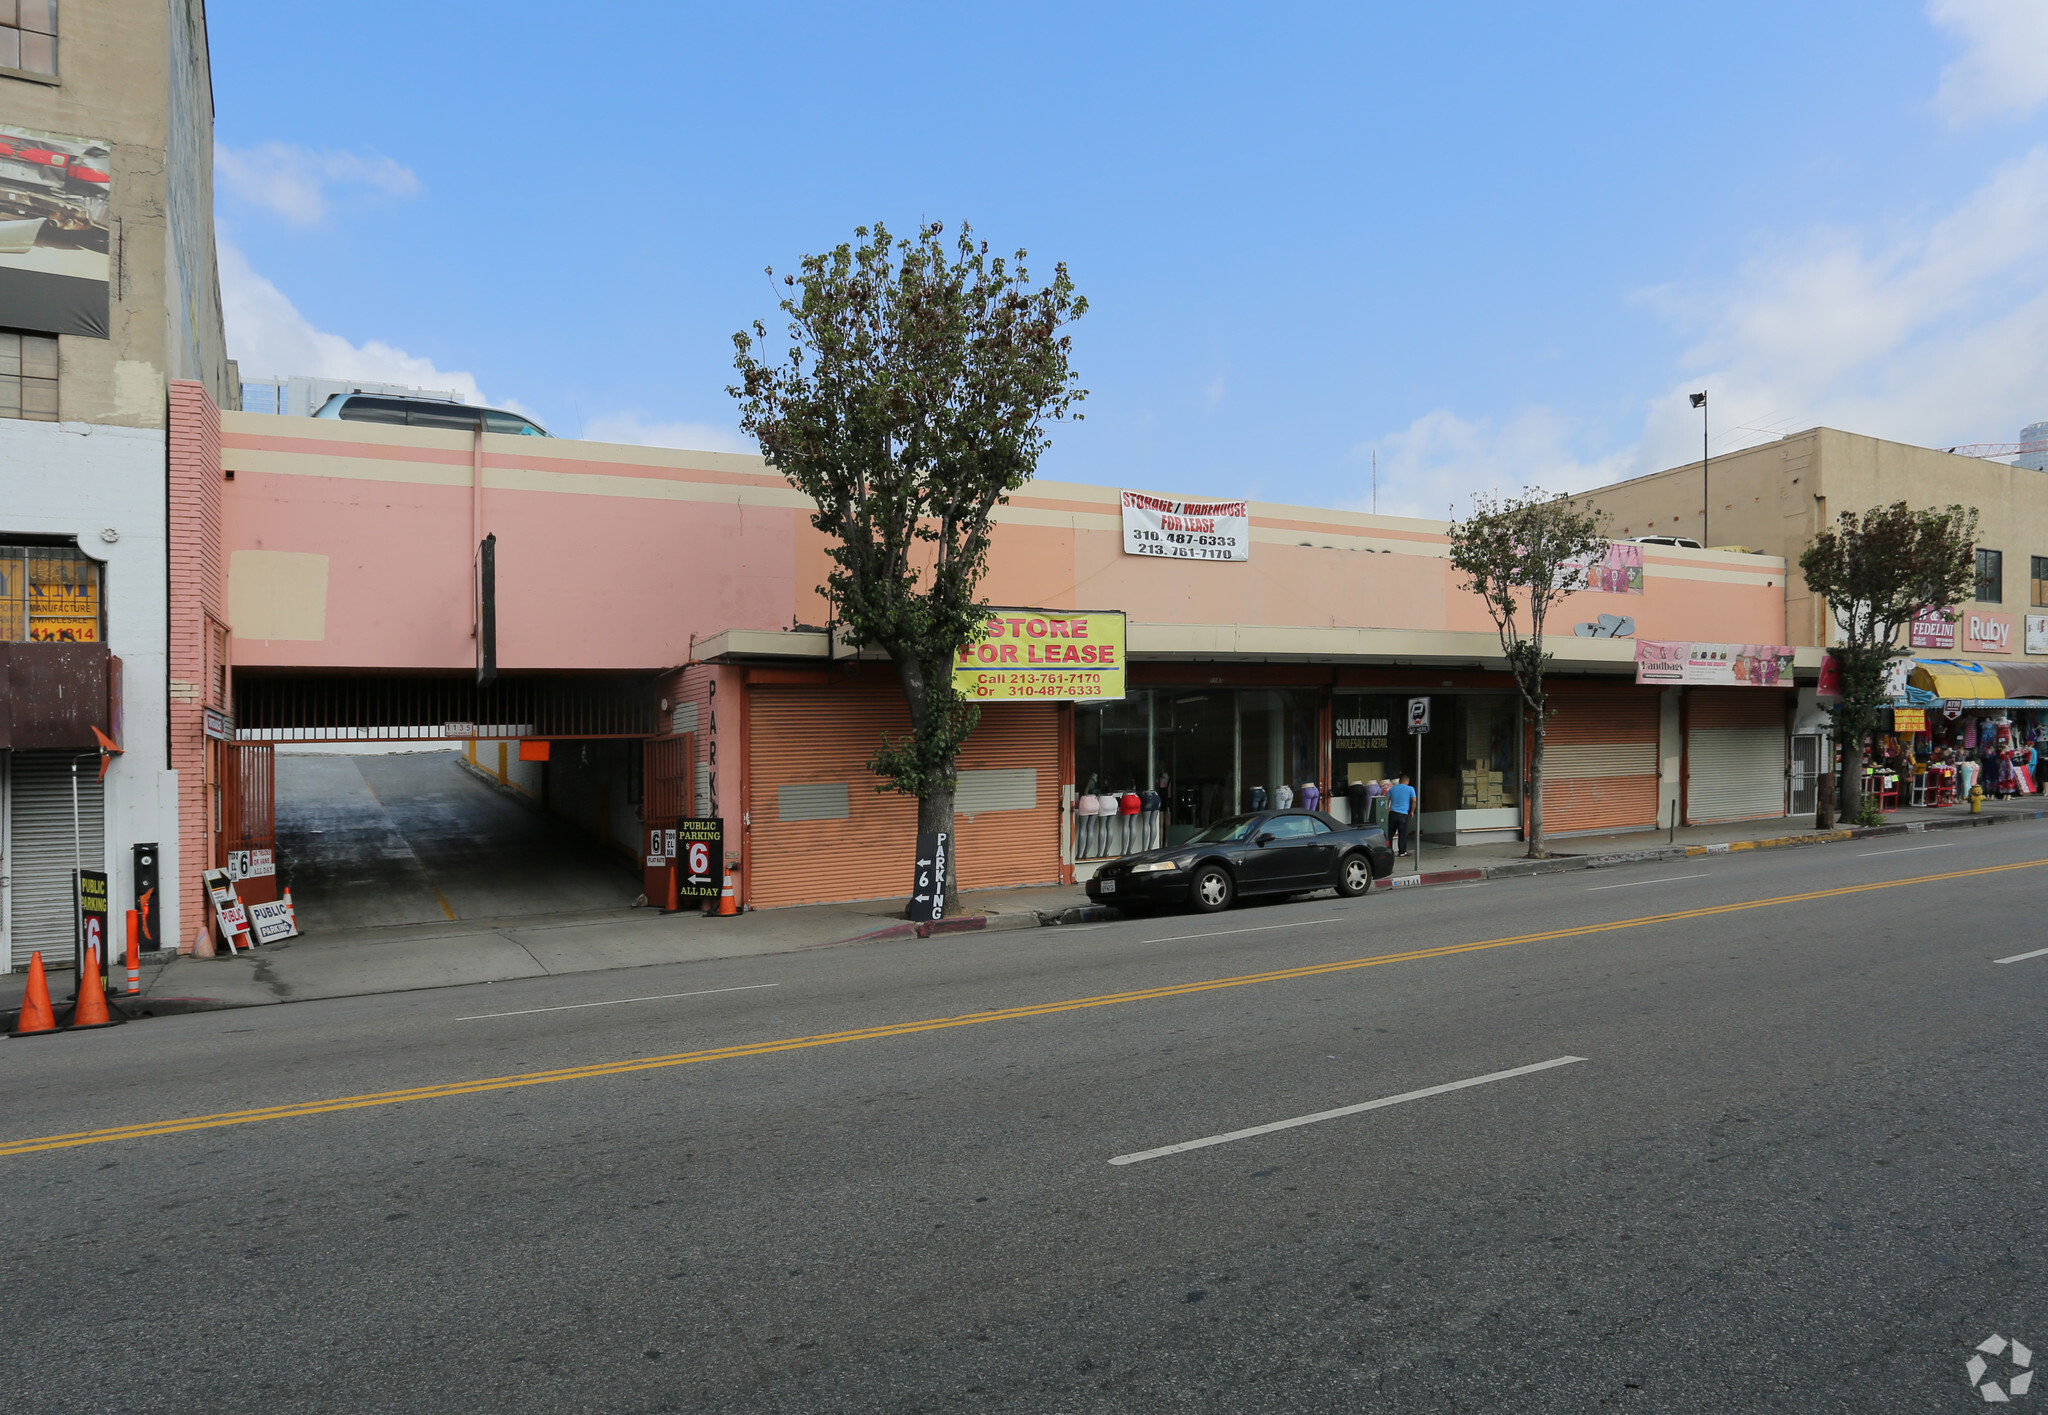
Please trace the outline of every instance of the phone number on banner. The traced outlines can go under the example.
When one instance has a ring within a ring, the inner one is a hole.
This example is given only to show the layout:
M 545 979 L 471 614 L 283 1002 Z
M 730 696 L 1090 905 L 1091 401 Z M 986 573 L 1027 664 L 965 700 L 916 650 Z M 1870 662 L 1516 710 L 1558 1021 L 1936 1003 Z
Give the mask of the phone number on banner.
M 969 679 L 960 685 L 967 696 L 980 699 L 1040 697 L 1064 699 L 1122 698 L 1122 674 L 1043 672 L 1022 671 L 1013 673 L 986 672 L 960 676 Z
M 1134 538 L 1126 545 L 1127 553 L 1172 558 L 1201 558 L 1227 560 L 1246 558 L 1235 536 L 1165 533 L 1147 533 L 1157 535 L 1158 539 Z

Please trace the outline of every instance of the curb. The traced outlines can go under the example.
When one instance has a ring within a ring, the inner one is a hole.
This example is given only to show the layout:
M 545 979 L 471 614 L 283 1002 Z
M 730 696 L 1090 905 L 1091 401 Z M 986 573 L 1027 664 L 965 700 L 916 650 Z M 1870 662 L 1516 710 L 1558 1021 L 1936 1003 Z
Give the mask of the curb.
M 922 938 L 964 932 L 1000 932 L 1041 926 L 1045 919 L 1035 911 L 1015 914 L 995 914 L 944 919 L 934 923 L 897 923 L 830 942 L 805 946 L 809 948 L 834 947 L 848 944 L 874 942 L 913 937 Z
M 2048 819 L 2048 809 L 1893 823 L 1871 827 L 1849 827 L 1828 831 L 1703 845 L 1673 846 L 1586 856 L 1565 856 L 1539 860 L 1515 860 L 1481 867 L 1385 878 L 1375 883 L 1379 890 L 1435 885 L 1481 879 L 1507 879 L 1756 850 L 1793 849 L 1910 834 L 1994 826 L 2006 822 Z

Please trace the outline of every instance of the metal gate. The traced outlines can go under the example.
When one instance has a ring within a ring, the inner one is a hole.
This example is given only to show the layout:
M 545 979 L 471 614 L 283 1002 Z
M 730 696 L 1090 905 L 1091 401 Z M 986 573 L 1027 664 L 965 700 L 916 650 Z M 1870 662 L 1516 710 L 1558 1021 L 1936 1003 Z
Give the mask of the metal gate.
M 1817 734 L 1797 734 L 1791 740 L 1790 815 L 1813 815 L 1817 810 L 1817 791 L 1822 758 L 1822 738 Z
M 1694 689 L 1688 690 L 1687 714 L 1686 818 L 1692 824 L 1780 817 L 1786 813 L 1786 698 L 1780 693 L 1754 688 Z
M 9 823 L 6 833 L 7 854 L 0 866 L 12 883 L 7 895 L 11 916 L 11 968 L 27 968 L 32 952 L 41 951 L 46 966 L 70 966 L 73 959 L 75 920 L 72 896 L 73 868 L 104 869 L 104 793 L 95 758 L 89 755 L 78 761 L 76 836 L 74 832 L 72 752 L 12 752 Z
M 1543 771 L 1545 835 L 1562 835 L 1653 827 L 1657 824 L 1660 713 L 1657 693 L 1619 689 L 1613 693 L 1561 701 L 1547 726 Z
M 264 742 L 219 744 L 219 826 L 212 863 L 216 869 L 228 866 L 230 852 L 265 852 L 261 858 L 269 861 L 269 872 L 244 877 L 237 885 L 237 895 L 244 904 L 271 902 L 279 897 L 276 858 L 274 746 Z
M 695 743 L 694 732 L 648 740 L 643 743 L 642 778 L 644 786 L 641 819 L 649 840 L 643 868 L 643 889 L 649 901 L 659 906 L 665 902 L 675 862 L 658 848 L 661 832 L 675 828 L 680 820 L 692 814 Z M 658 857 L 665 861 L 658 866 L 654 862 Z

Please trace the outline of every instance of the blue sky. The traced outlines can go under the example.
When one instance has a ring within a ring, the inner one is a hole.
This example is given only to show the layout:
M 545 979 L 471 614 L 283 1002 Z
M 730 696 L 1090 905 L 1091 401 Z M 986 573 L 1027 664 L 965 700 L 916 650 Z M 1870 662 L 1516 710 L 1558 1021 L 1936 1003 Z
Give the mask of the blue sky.
M 217 116 L 217 181 L 230 345 L 247 374 L 324 373 L 444 387 L 529 411 L 559 434 L 741 449 L 730 398 L 731 332 L 774 306 L 763 268 L 839 242 L 863 221 L 969 220 L 996 245 L 1065 263 L 1093 308 L 1074 332 L 1088 420 L 1057 431 L 1040 475 L 1105 484 L 1365 508 L 1376 447 L 1381 510 L 1440 516 L 1472 490 L 1527 484 L 1577 488 L 1695 458 L 1700 426 L 1683 392 L 1711 389 L 1717 452 L 1820 423 L 1926 444 L 2004 440 L 2048 414 L 2048 0 L 1769 4 L 1030 5 L 361 4 L 339 13 L 289 0 L 217 0 L 209 7 Z

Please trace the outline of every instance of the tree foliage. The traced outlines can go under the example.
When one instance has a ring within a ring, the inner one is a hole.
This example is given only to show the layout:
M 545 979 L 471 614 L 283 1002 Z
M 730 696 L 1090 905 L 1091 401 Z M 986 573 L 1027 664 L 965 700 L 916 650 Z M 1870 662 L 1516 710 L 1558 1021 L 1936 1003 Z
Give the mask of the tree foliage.
M 1534 745 L 1530 760 L 1528 855 L 1534 859 L 1545 855 L 1542 819 L 1542 764 L 1549 707 L 1544 675 L 1551 657 L 1544 648 L 1548 612 L 1566 596 L 1585 588 L 1587 566 L 1606 555 L 1609 542 L 1599 531 L 1599 517 L 1593 509 L 1531 487 L 1514 496 L 1476 495 L 1469 516 L 1452 522 L 1449 532 L 1451 564 L 1465 577 L 1460 588 L 1479 596 L 1489 612 L 1522 701 L 1534 724 Z
M 777 355 L 762 321 L 734 336 L 741 422 L 770 463 L 817 505 L 811 522 L 831 539 L 827 596 L 850 644 L 882 648 L 896 666 L 910 710 L 913 731 L 900 741 L 885 738 L 869 766 L 886 789 L 918 797 L 921 830 L 950 829 L 956 754 L 979 715 L 953 688 L 951 668 L 957 649 L 980 638 L 988 612 L 977 591 L 986 569 L 994 508 L 1029 479 L 1047 443 L 1047 422 L 1071 416 L 1086 394 L 1069 365 L 1071 340 L 1064 328 L 1087 311 L 1061 263 L 1047 284 L 1032 287 L 1021 249 L 1008 261 L 963 228 L 950 244 L 938 222 L 922 226 L 914 239 L 897 239 L 879 222 L 823 255 L 807 255 L 783 280 L 788 349 Z
M 1902 501 L 1864 512 L 1844 512 L 1833 527 L 1823 530 L 1800 556 L 1799 565 L 1809 590 L 1826 600 L 1838 634 L 1830 650 L 1841 672 L 1842 696 L 1832 709 L 1843 756 L 1842 804 L 1844 815 L 1858 816 L 1861 774 L 1860 745 L 1887 699 L 1885 684 L 1889 663 L 1911 654 L 1904 641 L 1911 620 L 1930 610 L 1953 616 L 1950 606 L 1973 597 L 1977 510 L 1953 504 L 1942 510 L 1915 510 Z

